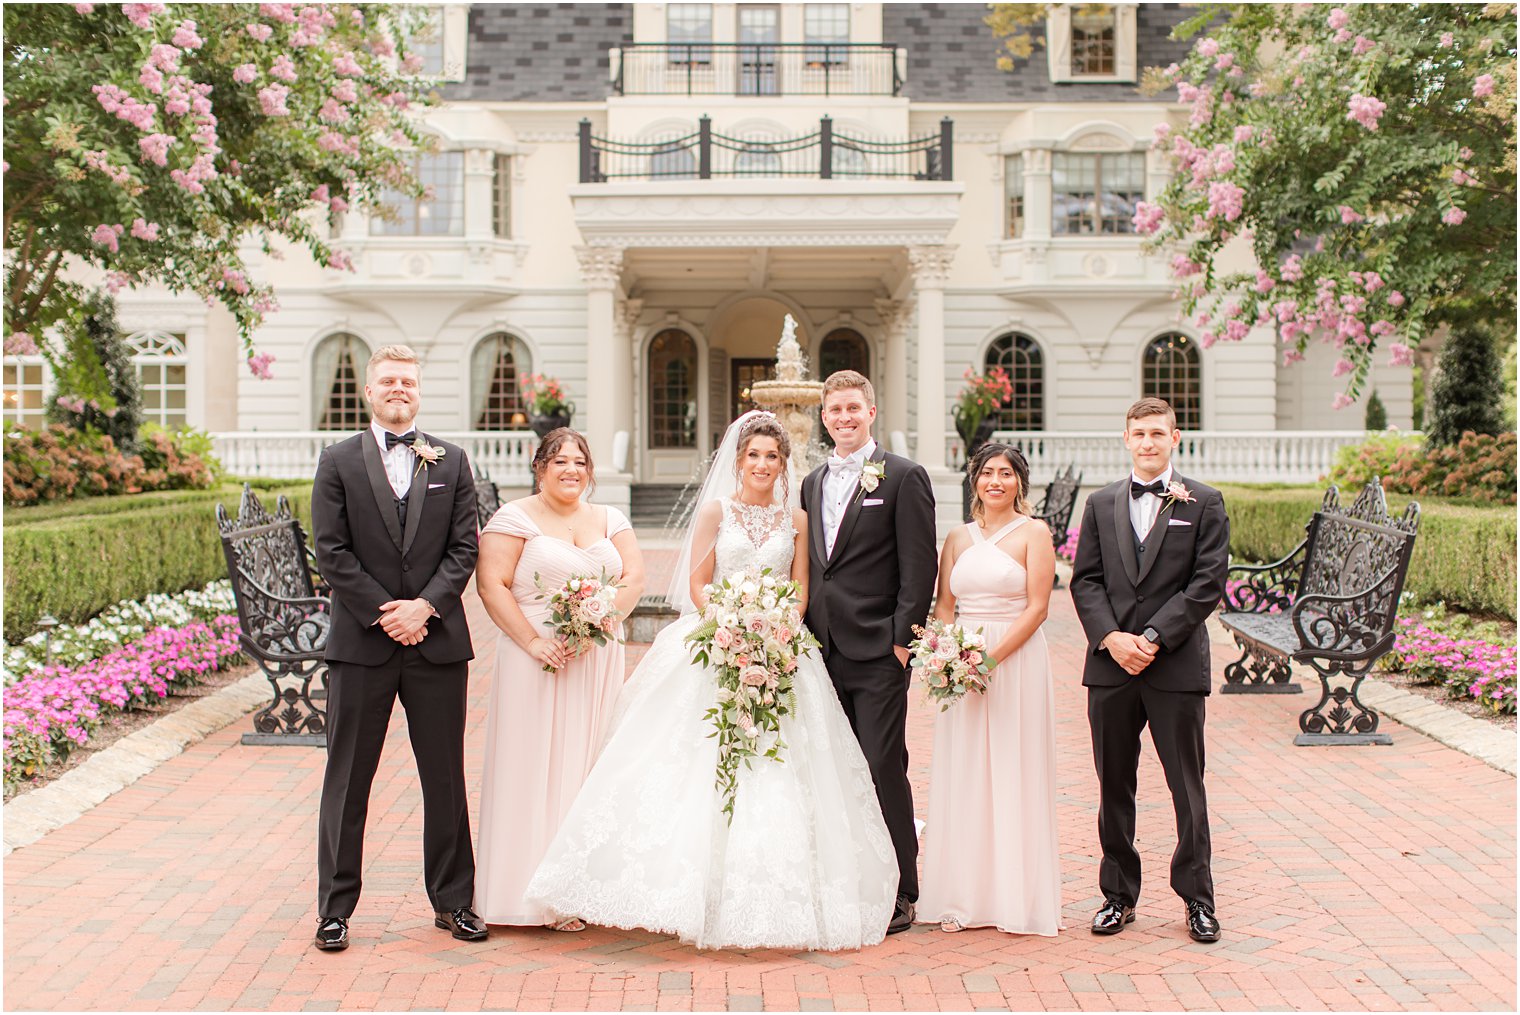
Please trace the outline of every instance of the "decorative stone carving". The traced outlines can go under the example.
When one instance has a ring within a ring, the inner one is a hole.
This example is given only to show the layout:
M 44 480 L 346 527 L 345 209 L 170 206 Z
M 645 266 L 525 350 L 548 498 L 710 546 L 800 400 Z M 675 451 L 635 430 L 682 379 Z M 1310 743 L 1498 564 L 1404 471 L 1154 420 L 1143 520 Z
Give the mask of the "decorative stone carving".
M 953 263 L 956 246 L 948 244 L 909 246 L 907 252 L 917 287 L 921 289 L 941 289 L 946 282 Z
M 576 246 L 575 250 L 583 279 L 588 286 L 595 289 L 614 289 L 619 284 L 624 256 L 624 248 L 615 246 Z

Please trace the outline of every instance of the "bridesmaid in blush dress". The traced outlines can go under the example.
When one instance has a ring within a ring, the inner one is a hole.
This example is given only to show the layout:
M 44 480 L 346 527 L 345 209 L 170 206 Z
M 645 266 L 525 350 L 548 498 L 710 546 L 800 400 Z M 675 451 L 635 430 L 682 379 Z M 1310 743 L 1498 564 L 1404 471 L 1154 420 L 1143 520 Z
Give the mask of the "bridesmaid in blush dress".
M 1028 464 L 1021 452 L 1007 445 L 987 444 L 967 467 L 973 481 L 973 521 L 949 534 L 941 558 L 935 617 L 983 632 L 993 665 L 985 694 L 970 693 L 936 717 L 919 917 L 950 932 L 972 927 L 994 927 L 1006 933 L 1054 936 L 1061 927 L 1061 887 L 1055 801 L 1055 733 L 1052 674 L 1043 629 L 1054 579 L 1054 556 L 1049 529 L 1027 513 Z
M 624 681 L 625 652 L 620 640 L 575 655 L 544 626 L 550 612 L 535 583 L 536 574 L 546 589 L 560 588 L 570 577 L 608 575 L 622 583 L 615 608 L 626 617 L 643 591 L 643 563 L 631 526 L 616 508 L 587 504 L 581 499 L 594 475 L 585 437 L 565 427 L 544 436 L 532 464 L 541 492 L 504 505 L 483 529 L 476 577 L 478 592 L 499 631 L 487 722 L 481 801 L 475 908 L 487 924 L 546 926 L 567 932 L 585 929 L 580 919 L 561 919 L 524 899 L 524 891 L 596 759 Z

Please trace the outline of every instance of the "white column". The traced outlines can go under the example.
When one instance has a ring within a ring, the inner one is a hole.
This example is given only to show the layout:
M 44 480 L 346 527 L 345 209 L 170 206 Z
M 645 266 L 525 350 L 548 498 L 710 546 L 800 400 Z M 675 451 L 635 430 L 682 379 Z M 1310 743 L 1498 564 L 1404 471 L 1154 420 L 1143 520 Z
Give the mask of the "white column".
M 908 396 L 909 392 L 907 342 L 914 305 L 911 300 L 896 300 L 880 299 L 875 301 L 875 306 L 882 325 L 886 353 L 878 373 L 884 383 L 879 386 L 878 400 L 886 402 L 890 409 L 877 423 L 878 438 L 889 438 L 892 430 L 906 431 L 908 427 Z
M 616 302 L 623 257 L 622 248 L 578 246 L 576 250 L 583 279 L 587 287 L 587 375 L 584 430 L 595 460 L 611 463 L 612 437 L 620 425 L 619 407 L 631 407 L 631 376 L 631 363 L 626 353 L 626 338 L 620 343 L 620 331 L 616 318 Z M 619 367 L 626 363 L 627 371 Z
M 916 460 L 931 472 L 945 468 L 946 410 L 944 384 L 944 287 L 953 260 L 955 247 L 951 245 L 909 246 L 908 255 L 914 273 L 918 310 L 917 439 L 914 450 Z
M 1052 192 L 1051 151 L 1047 148 L 1026 148 L 1022 158 L 1025 219 L 1024 239 L 1045 239 L 1051 237 L 1052 209 Z
M 495 151 L 475 148 L 465 151 L 463 204 L 465 237 L 470 244 L 488 241 L 494 236 L 493 207 L 493 189 L 495 182 Z
M 638 320 L 642 313 L 644 303 L 643 299 L 627 299 L 618 303 L 616 310 L 617 343 L 620 350 L 622 377 L 616 382 L 620 390 L 626 394 L 626 406 L 618 405 L 615 412 L 616 429 L 629 433 L 629 448 L 624 470 L 635 475 L 639 473 L 638 450 L 641 444 L 634 436 L 643 432 L 644 425 L 639 394 L 642 390 L 639 356 L 634 340 Z

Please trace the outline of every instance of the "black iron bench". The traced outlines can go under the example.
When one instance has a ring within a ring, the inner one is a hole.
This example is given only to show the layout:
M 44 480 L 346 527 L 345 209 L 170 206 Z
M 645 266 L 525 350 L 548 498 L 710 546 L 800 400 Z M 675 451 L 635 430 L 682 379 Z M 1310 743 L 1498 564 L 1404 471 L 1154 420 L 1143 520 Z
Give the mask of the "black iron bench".
M 475 479 L 477 526 L 482 530 L 501 506 L 499 487 L 483 472 L 477 472 Z
M 1033 516 L 1043 521 L 1050 530 L 1054 549 L 1059 551 L 1067 539 L 1080 487 L 1082 473 L 1076 471 L 1076 466 L 1073 461 L 1047 485 L 1044 496 L 1034 510 Z M 1060 581 L 1058 573 L 1054 582 L 1058 585 Z
M 222 503 L 216 504 L 216 515 L 237 607 L 242 649 L 256 661 L 271 684 L 272 702 L 254 714 L 254 732 L 242 735 L 243 744 L 284 744 L 326 746 L 325 711 L 313 702 L 313 697 L 325 698 L 327 670 L 323 655 L 330 626 L 330 601 L 315 569 L 315 559 L 284 495 L 279 498 L 272 516 L 246 484 L 236 518 L 229 518 Z
M 1374 478 L 1348 509 L 1340 506 L 1338 489 L 1332 485 L 1307 526 L 1307 538 L 1285 557 L 1270 564 L 1232 567 L 1230 577 L 1245 581 L 1227 591 L 1220 618 L 1244 654 L 1225 668 L 1224 693 L 1299 693 L 1302 689 L 1290 681 L 1292 661 L 1314 668 L 1321 681 L 1321 700 L 1301 714 L 1295 745 L 1389 744 L 1392 738 L 1377 731 L 1379 715 L 1358 699 L 1359 686 L 1375 662 L 1393 647 L 1398 606 L 1420 520 L 1420 505 L 1411 502 L 1400 517 L 1390 517 L 1380 483 Z

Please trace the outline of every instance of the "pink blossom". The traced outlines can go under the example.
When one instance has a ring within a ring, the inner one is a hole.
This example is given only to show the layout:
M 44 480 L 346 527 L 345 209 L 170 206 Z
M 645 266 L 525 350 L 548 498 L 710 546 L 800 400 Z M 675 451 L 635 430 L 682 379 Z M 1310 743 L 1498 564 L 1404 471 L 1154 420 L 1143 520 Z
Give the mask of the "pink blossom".
M 409 108 L 410 100 L 403 92 L 394 91 L 381 98 L 381 102 L 403 110 Z
M 209 152 L 204 152 L 196 157 L 188 171 L 176 169 L 171 171 L 170 176 L 174 182 L 190 193 L 197 194 L 204 192 L 203 181 L 214 179 L 218 174 Z
M 1328 27 L 1333 30 L 1339 30 L 1344 28 L 1349 22 L 1350 18 L 1346 11 L 1342 8 L 1336 7 L 1330 11 L 1327 21 Z
M 295 81 L 297 77 L 295 66 L 293 62 L 288 56 L 281 54 L 275 60 L 269 71 L 270 76 L 289 82 Z
M 1244 320 L 1231 320 L 1226 323 L 1223 337 L 1232 341 L 1240 341 L 1247 337 L 1249 330 L 1249 326 Z
M 1396 329 L 1392 322 L 1385 319 L 1380 319 L 1372 324 L 1369 330 L 1372 335 L 1380 337 L 1394 333 Z
M 273 84 L 259 90 L 258 95 L 263 114 L 270 116 L 287 116 L 291 113 L 284 102 L 289 93 L 289 88 L 283 85 Z
M 1377 271 L 1369 271 L 1363 274 L 1363 285 L 1365 290 L 1369 293 L 1375 292 L 1386 285 L 1385 281 Z
M 1289 299 L 1280 301 L 1273 305 L 1272 312 L 1280 322 L 1289 322 L 1298 315 L 1298 305 L 1296 300 Z
M 245 63 L 234 69 L 233 77 L 236 82 L 242 84 L 248 84 L 254 82 L 258 76 L 258 69 L 256 65 L 252 63 Z
M 327 266 L 334 269 L 353 272 L 354 268 L 351 256 L 348 252 L 339 250 L 334 250 L 331 254 L 327 262 Z
M 1201 266 L 1182 254 L 1177 254 L 1172 258 L 1171 266 L 1173 277 L 1182 278 L 1202 272 Z
M 243 272 L 228 267 L 222 271 L 222 282 L 218 284 L 218 288 L 227 287 L 240 294 L 246 294 L 250 288 Z
M 267 41 L 272 34 L 273 30 L 270 26 L 260 23 L 250 23 L 245 27 L 246 33 L 257 41 L 262 42 Z
M 110 164 L 108 160 L 108 153 L 104 150 L 86 152 L 84 156 L 87 165 L 100 171 L 119 186 L 125 186 L 131 179 L 130 170 L 125 166 L 117 167 Z
M 1493 75 L 1489 74 L 1483 74 L 1475 79 L 1472 91 L 1473 97 L 1480 98 L 1485 97 L 1493 93 L 1495 82 Z
M 93 3 L 82 2 L 74 4 L 76 12 L 82 15 L 87 15 L 93 12 L 94 7 Z
M 1333 41 L 1337 43 L 1344 43 L 1351 40 L 1353 36 L 1349 29 L 1342 28 L 1337 31 L 1333 37 Z
M 1243 188 L 1229 181 L 1215 181 L 1209 184 L 1207 218 L 1223 217 L 1225 221 L 1234 221 L 1242 214 L 1244 192 Z
M 1205 58 L 1212 57 L 1219 51 L 1219 45 L 1217 40 L 1207 37 L 1202 39 L 1197 43 L 1196 48 L 1197 53 Z
M 1218 340 L 1219 336 L 1214 331 L 1203 331 L 1200 336 L 1200 344 L 1205 349 L 1210 349 Z
M 114 253 L 119 251 L 119 244 L 118 239 L 124 231 L 123 225 L 119 224 L 110 225 L 100 224 L 95 227 L 91 235 L 92 241 L 96 244 L 105 247 Z
M 1445 32 L 1440 36 L 1439 45 L 1440 48 L 1449 48 L 1453 46 L 1454 42 L 1454 36 L 1452 32 Z
M 1284 262 L 1280 269 L 1279 274 L 1284 281 L 1295 282 L 1303 279 L 1303 269 L 1300 255 L 1292 253 Z
M 334 73 L 341 76 L 354 77 L 363 74 L 362 68 L 351 53 L 343 53 L 334 61 L 333 66 Z
M 272 379 L 272 372 L 271 365 L 276 358 L 271 354 L 264 352 L 250 356 L 246 362 L 253 376 L 262 380 Z
M 1306 357 L 1295 349 L 1289 349 L 1284 351 L 1283 358 L 1283 365 L 1288 366 L 1301 361 Z
M 1405 302 L 1405 296 L 1399 291 L 1395 290 L 1391 290 L 1387 297 L 1387 302 L 1394 307 L 1401 307 Z
M 177 143 L 177 139 L 171 135 L 162 133 L 155 133 L 139 139 L 142 160 L 150 162 L 162 167 L 167 165 L 167 154 L 170 148 Z
M 181 22 L 177 27 L 172 37 L 173 44 L 183 49 L 188 49 L 192 50 L 200 48 L 204 45 L 204 41 L 196 32 L 197 26 L 195 21 L 187 19 Z
M 356 87 L 353 81 L 345 79 L 339 81 L 332 89 L 333 98 L 344 103 L 350 103 L 356 101 L 358 97 Z
M 124 15 L 136 26 L 141 29 L 147 29 L 151 27 L 151 19 L 152 15 L 165 12 L 165 6 L 160 3 L 129 3 L 123 5 L 122 10 Z
M 344 212 L 348 210 L 349 206 L 348 201 L 341 197 L 334 196 L 329 203 L 331 210 L 335 212 Z
M 1339 205 L 1338 210 L 1343 224 L 1353 224 L 1364 220 L 1364 216 L 1358 213 L 1349 206 L 1345 205 Z
M 140 84 L 149 91 L 158 94 L 162 92 L 164 79 L 163 75 L 158 68 L 151 63 L 143 65 L 138 79 Z
M 1336 393 L 1332 401 L 1332 408 L 1337 411 L 1344 409 L 1354 404 L 1354 399 L 1344 393 Z
M 1458 156 L 1460 160 L 1465 161 L 1472 159 L 1474 152 L 1470 147 L 1464 146 L 1459 151 Z
M 395 48 L 389 37 L 380 33 L 372 38 L 369 45 L 370 51 L 375 55 L 382 58 L 387 58 L 395 55 Z
M 1258 269 L 1256 276 L 1255 290 L 1260 293 L 1265 293 L 1271 291 L 1275 286 L 1275 282 L 1270 273 L 1262 269 Z
M 1408 345 L 1401 343 L 1391 343 L 1388 347 L 1390 354 L 1390 366 L 1411 366 L 1414 362 L 1414 352 Z
M 113 295 L 121 290 L 131 284 L 131 276 L 124 272 L 114 271 L 107 274 L 106 283 L 106 287 L 109 293 Z
M 1349 100 L 1347 118 L 1356 121 L 1369 130 L 1378 130 L 1378 120 L 1386 109 L 1387 104 L 1374 97 L 1355 94 Z
M 1135 212 L 1132 220 L 1136 231 L 1141 234 L 1147 235 L 1155 233 L 1160 227 L 1164 216 L 1162 206 L 1148 202 L 1142 201 L 1137 203 Z
M 1254 126 L 1247 124 L 1243 124 L 1235 127 L 1233 137 L 1234 143 L 1242 143 L 1250 140 L 1253 136 L 1255 132 Z
M 38 354 L 39 348 L 31 336 L 25 332 L 13 332 L 5 340 L 3 350 L 5 355 L 14 356 L 28 356 Z
M 149 223 L 140 217 L 133 220 L 130 232 L 133 237 L 148 241 L 158 241 L 160 226 L 156 223 Z
M 324 183 L 313 190 L 309 198 L 314 201 L 325 202 L 329 200 L 330 196 L 330 189 L 328 184 Z
M 319 118 L 329 123 L 342 123 L 347 121 L 351 118 L 348 109 L 335 99 L 329 98 L 324 103 L 319 112 Z
M 1362 55 L 1370 51 L 1376 47 L 1376 43 L 1366 37 L 1358 35 L 1353 46 L 1353 55 Z
M 403 56 L 399 66 L 402 73 L 411 75 L 416 74 L 422 69 L 423 63 L 422 57 L 415 53 L 408 52 Z
M 293 4 L 285 3 L 260 3 L 260 15 L 284 23 L 295 23 L 296 17 Z
M 1442 216 L 1441 221 L 1446 224 L 1451 225 L 1460 225 L 1468 215 L 1463 209 L 1456 207 L 1451 207 Z
M 1235 54 L 1226 52 L 1219 55 L 1214 65 L 1216 69 L 1222 71 L 1231 69 L 1235 58 Z
M 119 87 L 113 84 L 93 85 L 92 89 L 103 109 L 145 131 L 151 129 L 157 110 L 156 105 L 142 103 L 127 94 Z

